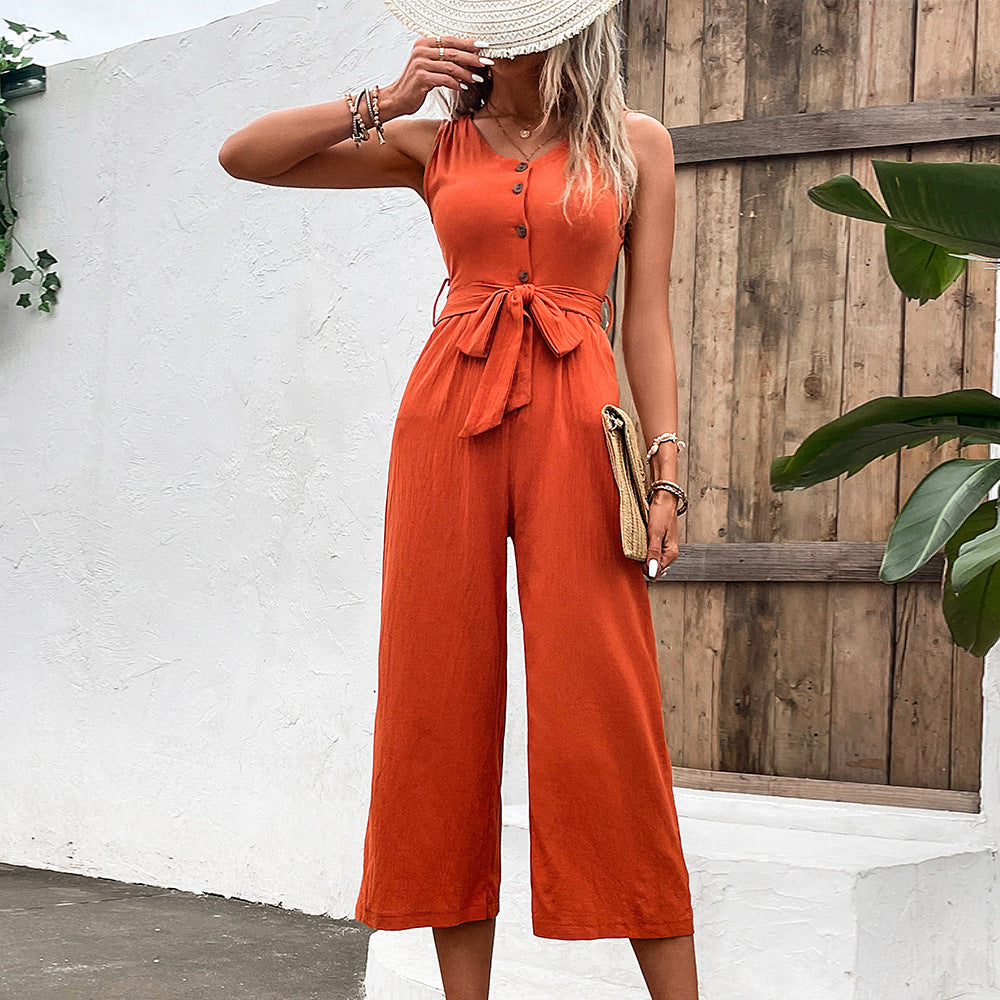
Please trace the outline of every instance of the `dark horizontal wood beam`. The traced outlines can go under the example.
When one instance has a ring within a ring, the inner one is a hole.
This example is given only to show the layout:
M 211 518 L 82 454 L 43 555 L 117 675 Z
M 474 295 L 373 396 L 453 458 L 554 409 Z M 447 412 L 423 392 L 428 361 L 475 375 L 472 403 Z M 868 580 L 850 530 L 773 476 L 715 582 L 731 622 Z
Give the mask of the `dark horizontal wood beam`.
M 675 787 L 746 793 L 843 802 L 850 802 L 975 813 L 980 811 L 979 792 L 828 780 L 821 779 L 762 775 L 673 767 L 673 783 Z
M 774 116 L 673 127 L 668 126 L 673 143 L 676 165 L 720 160 L 882 147 L 1000 135 L 1000 94 L 955 97 L 894 105 Z
M 658 582 L 695 581 L 721 582 L 725 581 L 876 582 L 885 547 L 883 542 L 828 541 L 782 542 L 751 543 L 692 543 L 680 545 L 678 558 L 670 565 Z M 945 567 L 945 557 L 940 551 L 904 582 L 941 582 Z

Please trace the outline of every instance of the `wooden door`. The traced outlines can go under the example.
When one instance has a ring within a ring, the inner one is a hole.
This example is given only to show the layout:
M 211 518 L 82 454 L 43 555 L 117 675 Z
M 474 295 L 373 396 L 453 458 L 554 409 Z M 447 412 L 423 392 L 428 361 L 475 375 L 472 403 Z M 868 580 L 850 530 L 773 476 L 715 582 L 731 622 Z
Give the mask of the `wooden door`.
M 679 374 L 682 450 L 678 471 L 692 502 L 680 521 L 681 557 L 650 591 L 660 650 L 664 719 L 678 785 L 978 810 L 983 661 L 953 646 L 940 609 L 940 554 L 920 576 L 891 587 L 876 580 L 884 541 L 902 503 L 928 468 L 958 454 L 954 445 L 921 447 L 873 464 L 857 475 L 795 493 L 773 493 L 769 486 L 770 461 L 791 451 L 816 427 L 874 396 L 935 393 L 973 385 L 991 389 L 996 272 L 976 264 L 939 299 L 921 306 L 905 300 L 887 274 L 882 227 L 824 212 L 808 199 L 805 188 L 846 172 L 879 197 L 871 159 L 1000 160 L 1000 2 L 983 0 L 623 0 L 629 105 L 663 120 L 674 138 L 677 212 L 671 284 L 672 333 Z M 624 404 L 634 414 L 622 357 L 618 308 L 614 343 Z M 615 292 L 620 304 L 625 264 L 619 261 Z M 963 449 L 965 458 L 987 455 L 982 447 Z

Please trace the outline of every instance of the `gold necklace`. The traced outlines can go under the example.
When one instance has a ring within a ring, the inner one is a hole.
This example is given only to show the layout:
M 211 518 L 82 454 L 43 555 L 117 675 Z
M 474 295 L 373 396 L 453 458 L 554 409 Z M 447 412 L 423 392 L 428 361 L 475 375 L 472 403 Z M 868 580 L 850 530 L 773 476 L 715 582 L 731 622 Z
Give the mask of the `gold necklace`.
M 503 125 L 500 116 L 493 116 L 504 135 L 521 154 L 525 161 L 530 161 L 541 147 L 543 143 L 536 146 L 531 155 L 525 153 L 518 143 L 514 141 Z M 531 135 L 532 129 L 520 129 L 520 137 L 525 138 Z
M 529 138 L 534 128 L 521 128 L 519 131 L 520 136 L 523 138 Z M 513 118 L 516 116 L 510 114 L 506 115 L 498 115 L 494 112 L 494 117 L 498 119 L 501 117 L 508 117 Z

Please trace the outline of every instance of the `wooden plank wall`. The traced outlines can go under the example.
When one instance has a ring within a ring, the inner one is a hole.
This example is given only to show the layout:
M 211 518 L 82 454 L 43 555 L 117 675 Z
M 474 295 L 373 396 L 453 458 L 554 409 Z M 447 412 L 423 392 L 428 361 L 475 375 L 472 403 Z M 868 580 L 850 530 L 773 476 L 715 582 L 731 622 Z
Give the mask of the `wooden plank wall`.
M 935 303 L 906 303 L 884 266 L 883 228 L 824 212 L 807 199 L 806 187 L 848 172 L 877 194 L 871 159 L 1000 160 L 1000 139 L 989 138 L 678 165 L 671 313 L 680 392 L 681 437 L 690 443 L 678 466 L 692 503 L 680 521 L 681 543 L 884 541 L 899 506 L 925 471 L 957 450 L 927 446 L 875 464 L 853 477 L 790 494 L 773 494 L 768 485 L 770 461 L 793 450 L 813 428 L 875 395 L 940 392 L 964 386 L 992 387 L 994 272 L 976 266 Z M 674 764 L 684 768 L 926 788 L 978 789 L 982 661 L 954 648 L 941 615 L 938 583 L 678 581 L 649 586 L 659 643 L 665 724 Z M 673 127 L 766 117 L 876 106 L 1000 90 L 1000 4 L 973 0 L 626 0 L 628 103 Z M 616 336 L 623 405 L 635 413 Z M 617 294 L 620 303 L 625 265 L 619 267 Z

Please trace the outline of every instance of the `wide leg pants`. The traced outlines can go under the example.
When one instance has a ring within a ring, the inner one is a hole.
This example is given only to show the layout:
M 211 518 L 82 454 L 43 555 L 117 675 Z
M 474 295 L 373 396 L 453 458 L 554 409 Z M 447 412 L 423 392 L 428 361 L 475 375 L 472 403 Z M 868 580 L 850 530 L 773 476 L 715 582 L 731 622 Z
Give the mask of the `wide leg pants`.
M 674 805 L 651 612 L 641 565 L 621 553 L 617 494 L 603 437 L 600 407 L 619 400 L 614 360 L 607 338 L 595 323 L 578 347 L 558 358 L 530 328 L 531 400 L 503 416 L 502 424 L 470 437 L 458 437 L 484 364 L 455 350 L 456 321 L 437 326 L 418 358 L 403 394 L 391 441 L 385 523 L 381 621 L 371 797 L 356 918 L 379 930 L 448 925 L 495 916 L 499 911 L 502 762 L 506 699 L 506 539 L 512 537 L 525 645 L 530 856 L 533 933 L 546 938 L 663 937 L 693 933 L 691 898 Z

